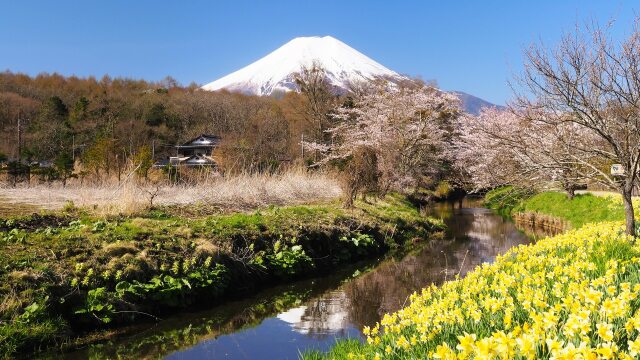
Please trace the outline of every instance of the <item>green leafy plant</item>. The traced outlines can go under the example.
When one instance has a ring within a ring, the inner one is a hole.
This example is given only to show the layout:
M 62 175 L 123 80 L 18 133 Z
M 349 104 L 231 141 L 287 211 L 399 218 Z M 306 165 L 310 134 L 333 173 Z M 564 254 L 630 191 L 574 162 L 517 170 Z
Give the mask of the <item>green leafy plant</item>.
M 92 228 L 92 232 L 100 232 L 104 231 L 107 225 L 107 222 L 103 221 L 98 221 L 94 223 Z
M 23 309 L 24 311 L 19 317 L 20 320 L 26 323 L 30 323 L 34 321 L 40 317 L 45 311 L 45 306 L 38 303 L 38 302 L 34 302 Z M 48 296 L 44 298 L 42 303 L 44 304 L 48 301 Z
M 155 276 L 147 282 L 131 281 L 133 282 L 123 281 L 119 282 L 115 287 L 116 293 L 120 298 L 136 298 L 149 299 L 166 305 L 175 306 L 188 303 L 190 299 L 185 295 L 194 291 L 205 290 L 214 295 L 218 295 L 226 288 L 228 271 L 224 265 L 217 263 L 213 269 L 209 269 L 206 267 L 197 268 L 182 276 L 161 275 Z
M 375 241 L 372 236 L 368 234 L 357 233 L 350 237 L 342 236 L 341 241 L 349 242 L 356 246 L 357 247 L 367 247 L 372 246 L 376 244 Z
M 280 241 L 276 241 L 274 245 L 274 254 L 267 255 L 266 258 L 276 274 L 282 276 L 289 276 L 301 273 L 313 267 L 314 265 L 312 260 L 305 252 L 301 245 L 288 246 Z M 292 242 L 296 243 L 293 239 Z
M 113 304 L 110 303 L 109 295 L 105 287 L 102 287 L 94 289 L 88 291 L 84 307 L 74 312 L 77 314 L 87 314 L 92 316 L 103 323 L 107 323 L 111 322 L 115 311 Z
M 80 230 L 82 228 L 87 227 L 79 220 L 74 220 L 69 223 L 66 228 L 68 231 L 72 232 Z
M 47 236 L 51 236 L 55 235 L 59 233 L 59 229 L 54 227 L 47 226 L 46 228 L 42 229 L 38 229 L 37 228 L 36 233 L 40 233 L 40 232 Z
M 8 232 L 1 238 L 2 242 L 9 243 L 23 243 L 26 241 L 26 237 L 27 237 L 26 233 L 16 228 L 14 228 Z
M 453 193 L 454 189 L 448 181 L 442 181 L 437 184 L 437 185 L 433 192 L 433 196 L 437 199 L 445 199 L 449 197 Z
M 341 237 L 341 241 L 349 243 L 356 247 L 356 253 L 359 255 L 363 255 L 367 253 L 372 249 L 379 247 L 375 240 L 371 235 L 367 234 L 360 233 L 356 233 L 349 237 L 345 236 Z

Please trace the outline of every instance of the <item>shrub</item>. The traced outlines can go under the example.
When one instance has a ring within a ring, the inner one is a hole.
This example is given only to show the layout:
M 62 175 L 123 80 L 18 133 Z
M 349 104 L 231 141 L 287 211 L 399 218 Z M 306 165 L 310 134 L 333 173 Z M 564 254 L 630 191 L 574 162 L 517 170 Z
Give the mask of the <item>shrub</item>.
M 445 199 L 449 198 L 454 190 L 450 183 L 446 181 L 442 181 L 440 182 L 439 182 L 435 189 L 433 193 L 434 197 L 438 199 Z
M 282 243 L 279 239 L 274 245 L 274 253 L 266 256 L 269 264 L 277 275 L 286 277 L 300 274 L 313 267 L 313 261 L 305 252 L 301 245 L 294 245 L 290 246 Z M 293 238 L 291 242 L 295 244 L 296 240 Z

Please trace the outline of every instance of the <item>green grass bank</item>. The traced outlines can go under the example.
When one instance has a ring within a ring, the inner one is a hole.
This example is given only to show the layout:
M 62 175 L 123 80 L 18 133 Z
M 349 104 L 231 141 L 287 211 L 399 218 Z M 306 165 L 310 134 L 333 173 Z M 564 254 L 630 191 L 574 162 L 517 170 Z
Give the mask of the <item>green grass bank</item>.
M 588 193 L 576 195 L 573 199 L 569 199 L 565 193 L 551 191 L 534 194 L 524 190 L 520 190 L 509 186 L 491 190 L 485 196 L 485 206 L 506 215 L 515 216 L 519 214 L 529 214 L 529 216 L 542 215 L 560 220 L 568 223 L 571 228 L 579 228 L 587 224 L 608 221 L 624 221 L 624 208 L 620 195 L 599 196 Z
M 269 208 L 247 213 L 184 217 L 182 212 L 172 209 L 158 209 L 134 216 L 97 218 L 75 209 L 63 212 L 4 219 L 0 220 L 0 338 L 0 356 L 8 357 L 18 352 L 25 354 L 49 347 L 65 347 L 99 333 L 107 333 L 135 321 L 150 321 L 177 309 L 208 306 L 226 299 L 245 295 L 267 286 L 332 271 L 337 266 L 377 256 L 407 243 L 426 239 L 443 230 L 443 223 L 422 215 L 417 207 L 403 196 L 391 195 L 382 200 L 374 200 L 370 203 L 358 202 L 354 209 L 342 209 L 339 203 Z

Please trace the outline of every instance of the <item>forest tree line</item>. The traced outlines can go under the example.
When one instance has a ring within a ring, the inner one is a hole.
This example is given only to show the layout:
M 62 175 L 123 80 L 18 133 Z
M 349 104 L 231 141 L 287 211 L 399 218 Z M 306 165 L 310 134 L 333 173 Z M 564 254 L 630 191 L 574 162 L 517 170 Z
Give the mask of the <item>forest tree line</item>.
M 325 92 L 318 94 L 311 83 L 312 96 L 291 92 L 275 97 L 258 97 L 220 91 L 216 92 L 202 91 L 197 85 L 181 86 L 169 77 L 159 82 L 105 77 L 101 79 L 66 77 L 56 74 L 41 74 L 35 77 L 6 71 L 0 74 L 0 158 L 5 161 L 20 159 L 27 163 L 34 161 L 66 164 L 75 159 L 86 173 L 98 179 L 120 173 L 136 158 L 151 152 L 155 160 L 175 154 L 173 146 L 203 133 L 219 135 L 224 140 L 215 158 L 226 171 L 260 171 L 274 168 L 301 160 L 302 152 L 299 140 L 304 136 L 311 141 L 322 135 L 323 120 L 318 118 L 318 113 L 324 114 L 337 98 Z
M 340 93 L 333 88 L 321 66 L 312 63 L 293 76 L 301 92 L 289 92 L 267 97 L 251 96 L 223 91 L 204 91 L 194 84 L 184 87 L 169 77 L 159 82 L 125 79 L 64 77 L 57 74 L 42 74 L 35 77 L 7 72 L 0 74 L 0 135 L 3 139 L 0 151 L 9 162 L 9 173 L 22 163 L 49 161 L 48 170 L 39 175 L 66 182 L 67 178 L 80 176 L 88 181 L 119 180 L 133 168 L 145 179 L 154 161 L 176 154 L 174 146 L 202 134 L 214 134 L 224 139 L 213 155 L 222 173 L 271 172 L 297 164 L 311 169 L 331 168 L 340 176 L 350 205 L 357 194 L 386 193 L 393 190 L 412 191 L 434 187 L 449 175 L 450 163 L 448 153 L 452 146 L 453 122 L 460 113 L 458 97 L 416 80 L 392 84 L 383 79 L 351 85 L 350 91 Z

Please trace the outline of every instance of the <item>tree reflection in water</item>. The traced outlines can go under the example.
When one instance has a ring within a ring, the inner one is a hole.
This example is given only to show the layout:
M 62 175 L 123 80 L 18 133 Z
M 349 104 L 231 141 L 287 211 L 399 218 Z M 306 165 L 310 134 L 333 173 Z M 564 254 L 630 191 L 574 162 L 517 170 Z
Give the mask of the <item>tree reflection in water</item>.
M 343 272 L 334 276 L 310 280 L 270 290 L 255 298 L 219 307 L 206 312 L 179 316 L 144 334 L 107 344 L 102 344 L 74 354 L 68 354 L 66 358 L 143 358 L 171 357 L 193 359 L 205 357 L 232 359 L 260 358 L 265 359 L 297 359 L 300 351 L 307 349 L 325 349 L 332 345 L 336 338 L 360 336 L 359 329 L 366 325 L 373 325 L 386 313 L 396 311 L 406 304 L 411 293 L 431 284 L 438 284 L 459 274 L 462 276 L 481 263 L 490 261 L 510 248 L 533 240 L 515 227 L 511 221 L 478 206 L 472 201 L 464 200 L 456 203 L 436 204 L 428 210 L 428 215 L 443 219 L 447 226 L 447 233 L 444 239 L 430 242 L 418 250 L 399 259 L 388 258 L 371 270 L 352 279 Z
M 339 290 L 328 292 L 306 304 L 305 310 L 298 321 L 292 324 L 293 329 L 305 334 L 316 335 L 326 335 L 332 331 L 337 334 L 348 325 L 360 328 L 366 325 L 373 325 L 386 313 L 395 311 L 405 306 L 411 293 L 431 284 L 438 284 L 448 279 L 453 279 L 458 273 L 462 276 L 483 262 L 491 261 L 498 255 L 517 245 L 529 243 L 533 240 L 517 229 L 511 221 L 497 215 L 489 210 L 477 207 L 474 201 L 465 200 L 461 202 L 436 204 L 428 214 L 442 219 L 447 223 L 447 235 L 443 241 L 434 241 L 417 251 L 406 256 L 400 260 L 392 259 L 383 262 L 372 271 L 346 283 Z

